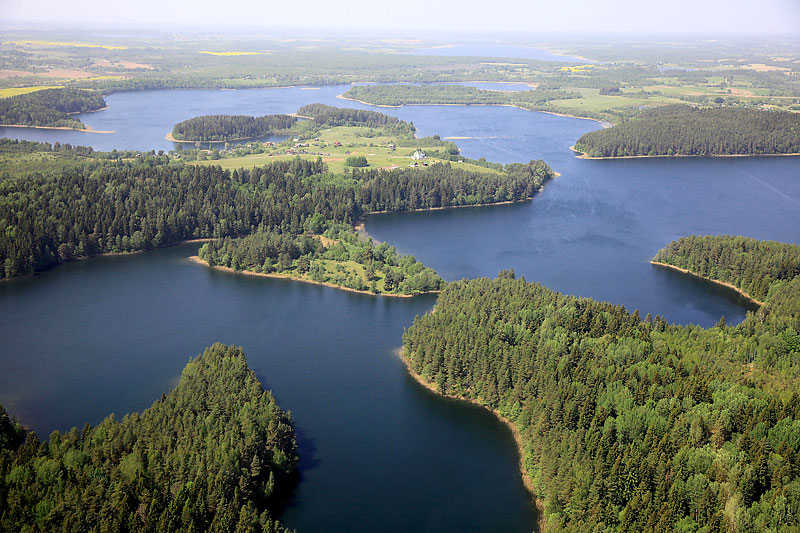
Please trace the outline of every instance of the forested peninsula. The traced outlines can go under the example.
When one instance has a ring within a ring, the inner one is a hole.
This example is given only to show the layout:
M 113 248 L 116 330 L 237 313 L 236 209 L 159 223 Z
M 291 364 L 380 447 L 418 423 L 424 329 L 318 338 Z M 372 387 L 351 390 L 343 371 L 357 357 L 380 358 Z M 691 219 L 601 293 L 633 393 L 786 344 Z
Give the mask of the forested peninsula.
M 111 415 L 95 427 L 74 428 L 65 434 L 53 431 L 46 442 L 17 425 L 0 406 L 0 530 L 6 531 L 237 531 L 287 532 L 274 518 L 277 498 L 293 486 L 299 457 L 293 423 L 248 367 L 241 348 L 216 344 L 186 364 L 177 386 L 141 413 L 128 414 L 120 421 Z
M 276 161 L 262 167 L 229 171 L 216 166 L 188 165 L 167 155 L 140 154 L 127 159 L 81 150 L 53 153 L 49 145 L 0 139 L 0 157 L 9 162 L 0 173 L 0 223 L 5 229 L 0 235 L 0 261 L 3 279 L 29 275 L 65 261 L 97 254 L 138 251 L 197 238 L 234 239 L 261 232 L 260 236 L 240 242 L 217 241 L 206 249 L 223 251 L 214 264 L 228 264 L 233 268 L 257 265 L 250 261 L 256 257 L 263 272 L 268 256 L 274 266 L 287 266 L 286 253 L 292 261 L 289 270 L 304 269 L 307 259 L 312 270 L 317 259 L 328 273 L 332 256 L 357 263 L 347 274 L 363 274 L 363 283 L 370 289 L 373 281 L 389 291 L 403 290 L 405 278 L 385 283 L 391 272 L 374 263 L 377 279 L 366 278 L 372 252 L 351 249 L 343 242 L 332 242 L 329 256 L 316 257 L 323 249 L 294 245 L 333 228 L 333 240 L 346 241 L 350 238 L 341 235 L 340 224 L 350 226 L 364 214 L 382 211 L 401 211 L 519 201 L 530 198 L 554 172 L 542 161 L 505 166 L 502 172 L 481 173 L 456 168 L 447 163 L 415 168 L 353 170 L 348 176 L 330 174 L 322 159 Z M 413 263 L 402 273 L 409 281 L 421 274 L 426 283 L 413 286 L 432 288 L 438 278 Z M 268 244 L 274 237 L 288 245 L 273 248 Z M 388 267 L 404 267 L 400 258 Z M 254 243 L 262 247 L 254 256 Z
M 93 90 L 69 88 L 44 89 L 43 90 L 0 99 L 0 125 L 12 125 L 36 127 L 86 129 L 86 125 L 71 114 L 98 110 L 107 106 L 101 94 Z
M 735 328 L 721 322 L 713 328 L 669 325 L 659 317 L 642 319 L 622 306 L 557 293 L 504 272 L 496 279 L 462 280 L 445 285 L 433 313 L 417 318 L 404 337 L 404 357 L 411 372 L 443 394 L 471 401 L 495 410 L 513 424 L 520 434 L 522 462 L 537 497 L 543 500 L 547 531 L 787 531 L 800 515 L 800 342 L 800 276 L 775 286 L 760 309 Z
M 732 287 L 760 303 L 800 274 L 800 246 L 772 241 L 764 241 L 738 236 L 688 236 L 669 243 L 666 247 L 658 251 L 652 262 L 656 264 L 673 267 Z
M 184 142 L 219 142 L 254 138 L 283 133 L 297 123 L 297 117 L 287 115 L 269 115 L 256 117 L 241 115 L 208 115 L 196 117 L 177 123 L 171 133 L 172 140 Z
M 585 157 L 602 158 L 660 156 L 769 155 L 800 154 L 800 114 L 790 112 L 734 107 L 701 108 L 679 104 L 644 110 L 636 117 L 609 128 L 586 133 L 575 143 L 574 150 L 583 153 Z
M 582 98 L 579 92 L 558 90 L 500 91 L 480 89 L 472 87 L 453 84 L 429 85 L 399 85 L 380 85 L 354 86 L 344 93 L 342 97 L 373 105 L 391 106 L 412 105 L 511 105 L 532 110 L 543 110 L 547 101 Z

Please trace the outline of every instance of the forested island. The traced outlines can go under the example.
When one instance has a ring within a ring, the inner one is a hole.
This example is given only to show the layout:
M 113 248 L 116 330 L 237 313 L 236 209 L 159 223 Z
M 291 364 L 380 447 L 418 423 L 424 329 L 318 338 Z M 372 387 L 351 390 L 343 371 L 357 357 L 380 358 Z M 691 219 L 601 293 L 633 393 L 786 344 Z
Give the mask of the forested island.
M 294 485 L 298 458 L 297 444 L 293 422 L 250 370 L 240 347 L 214 344 L 185 366 L 177 386 L 141 413 L 131 413 L 119 421 L 112 414 L 95 427 L 74 428 L 63 434 L 54 430 L 45 442 L 10 419 L 0 406 L 0 528 L 4 531 L 237 531 L 288 532 L 274 517 L 277 499 Z
M 765 155 L 800 154 L 800 115 L 791 112 L 729 107 L 699 108 L 686 105 L 671 105 L 642 111 L 637 117 L 618 124 L 611 128 L 585 133 L 576 143 L 574 149 L 588 157 L 600 158 L 659 156 Z
M 757 313 L 750 313 L 741 325 L 731 328 L 722 321 L 714 328 L 669 325 L 659 317 L 642 319 L 622 306 L 560 294 L 504 271 L 495 279 L 462 280 L 445 285 L 433 313 L 417 318 L 404 337 L 404 357 L 411 372 L 437 392 L 486 406 L 503 417 L 519 432 L 523 467 L 537 497 L 542 499 L 547 531 L 789 531 L 800 514 L 800 400 L 797 383 L 800 373 L 800 276 L 774 287 Z
M 86 125 L 71 115 L 77 113 L 93 111 L 106 107 L 105 101 L 100 93 L 92 90 L 69 88 L 54 88 L 0 99 L 0 125 L 11 125 L 35 127 L 86 129 Z
M 738 236 L 688 236 L 672 242 L 657 252 L 651 263 L 672 267 L 731 286 L 744 294 L 760 303 L 800 274 L 800 246 L 772 241 L 764 241 Z
M 444 163 L 420 168 L 354 169 L 349 176 L 332 175 L 321 158 L 277 161 L 261 167 L 229 171 L 217 166 L 188 165 L 167 155 L 142 154 L 126 159 L 85 151 L 56 152 L 59 157 L 45 158 L 41 154 L 53 155 L 51 146 L 21 141 L 1 140 L 0 157 L 7 161 L 0 176 L 0 221 L 6 229 L 0 236 L 1 279 L 29 275 L 68 260 L 104 253 L 118 253 L 149 249 L 191 239 L 218 239 L 207 248 L 214 263 L 235 268 L 258 267 L 263 271 L 269 257 L 273 266 L 305 274 L 305 266 L 315 260 L 324 271 L 309 269 L 308 275 L 372 289 L 372 281 L 379 292 L 416 292 L 438 288 L 439 277 L 410 258 L 391 259 L 388 250 L 351 243 L 352 237 L 341 231 L 369 212 L 400 211 L 519 201 L 529 199 L 554 173 L 543 161 L 509 165 L 501 172 L 472 172 Z M 331 250 L 308 246 L 308 239 L 330 230 Z M 334 260 L 344 263 L 345 273 L 335 270 Z M 234 241 L 252 234 L 256 236 L 240 242 Z
M 196 117 L 177 123 L 171 133 L 172 140 L 186 142 L 218 142 L 254 138 L 277 134 L 284 133 L 297 123 L 297 118 L 289 115 L 269 115 L 256 117 L 241 115 L 207 115 Z
M 390 106 L 417 105 L 511 105 L 533 110 L 543 109 L 547 101 L 581 98 L 580 93 L 572 91 L 538 89 L 526 91 L 494 91 L 453 84 L 431 85 L 399 85 L 382 85 L 354 86 L 342 95 L 345 98 L 373 105 Z

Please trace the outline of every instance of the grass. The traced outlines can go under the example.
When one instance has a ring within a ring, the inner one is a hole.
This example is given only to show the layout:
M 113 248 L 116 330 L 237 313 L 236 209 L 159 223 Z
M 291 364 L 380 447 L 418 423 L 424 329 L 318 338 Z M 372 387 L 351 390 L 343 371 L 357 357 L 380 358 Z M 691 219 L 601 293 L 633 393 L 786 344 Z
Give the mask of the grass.
M 51 89 L 55 89 L 64 88 L 63 84 L 56 86 L 35 86 L 29 87 L 7 88 L 0 89 L 0 98 L 5 98 L 19 95 L 23 94 L 27 94 L 35 92 L 42 90 Z
M 390 137 L 379 135 L 368 137 L 372 133 L 379 131 L 364 127 L 341 126 L 321 131 L 315 139 L 303 141 L 308 147 L 302 149 L 315 153 L 305 154 L 286 154 L 286 150 L 293 146 L 294 142 L 286 141 L 277 145 L 265 153 L 197 162 L 201 164 L 219 165 L 225 169 L 251 168 L 282 160 L 289 160 L 299 157 L 306 159 L 316 159 L 320 157 L 326 162 L 331 172 L 338 174 L 345 174 L 345 159 L 351 155 L 364 155 L 367 159 L 370 168 L 379 168 L 408 167 L 413 161 L 409 156 L 415 151 L 414 147 L 405 147 L 399 146 L 392 152 L 388 145 L 396 141 Z M 496 170 L 468 163 L 450 162 L 453 166 L 476 172 L 497 173 Z M 425 160 L 429 164 L 446 161 L 432 157 Z M 337 141 L 343 146 L 334 146 Z M 316 152 L 326 154 L 320 156 Z

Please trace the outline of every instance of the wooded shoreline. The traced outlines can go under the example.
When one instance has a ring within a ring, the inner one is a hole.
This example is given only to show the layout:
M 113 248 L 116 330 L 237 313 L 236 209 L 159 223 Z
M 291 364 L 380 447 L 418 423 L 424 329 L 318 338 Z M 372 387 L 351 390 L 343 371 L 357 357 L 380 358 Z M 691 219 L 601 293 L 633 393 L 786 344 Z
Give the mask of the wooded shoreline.
M 703 155 L 697 154 L 677 154 L 669 155 L 665 154 L 649 155 L 619 156 L 590 156 L 585 152 L 576 149 L 574 145 L 569 147 L 573 152 L 577 153 L 576 158 L 588 160 L 613 160 L 632 159 L 655 158 L 690 158 L 713 157 L 727 158 L 736 157 L 775 157 L 800 156 L 800 153 L 757 154 L 707 154 Z
M 409 298 L 424 294 L 437 293 L 441 291 L 429 291 L 412 294 L 376 293 L 369 291 L 355 289 L 327 282 L 322 282 L 309 279 L 296 277 L 290 274 L 272 273 L 262 273 L 246 270 L 234 270 L 233 268 L 217 265 L 212 266 L 206 261 L 197 256 L 191 256 L 186 259 L 192 262 L 203 265 L 209 268 L 234 274 L 238 274 L 288 280 L 329 287 L 346 291 L 374 296 L 382 296 L 402 298 Z
M 713 279 L 683 268 L 673 265 L 652 260 L 651 259 L 650 264 L 671 269 L 676 270 L 685 274 L 688 274 L 699 278 L 731 289 L 738 293 L 742 296 L 760 306 L 764 305 L 764 302 L 757 300 L 741 289 L 730 283 Z
M 538 512 L 538 531 L 541 532 L 545 530 L 544 502 L 537 497 L 534 490 L 533 481 L 524 466 L 524 444 L 520 433 L 515 424 L 509 419 L 502 415 L 499 411 L 477 401 L 441 392 L 434 385 L 412 369 L 408 356 L 404 347 L 400 347 L 394 351 L 404 364 L 408 373 L 417 383 L 435 394 L 483 408 L 490 412 L 502 423 L 508 428 L 512 435 L 516 445 L 518 458 L 518 464 L 523 484 L 533 500 Z

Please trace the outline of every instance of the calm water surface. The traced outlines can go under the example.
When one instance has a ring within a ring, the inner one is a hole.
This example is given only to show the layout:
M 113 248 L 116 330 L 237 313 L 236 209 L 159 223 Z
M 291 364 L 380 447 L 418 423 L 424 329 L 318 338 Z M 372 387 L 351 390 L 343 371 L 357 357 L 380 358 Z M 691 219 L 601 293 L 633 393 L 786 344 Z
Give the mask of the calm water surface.
M 304 531 L 530 531 L 536 518 L 518 475 L 513 441 L 506 429 L 481 409 L 436 397 L 412 381 L 393 352 L 414 316 L 430 310 L 435 298 L 384 299 L 291 282 L 218 273 L 185 261 L 198 247 L 188 244 L 132 256 L 99 258 L 63 265 L 36 278 L 0 283 L 0 403 L 45 438 L 51 430 L 97 422 L 110 412 L 120 414 L 145 408 L 176 383 L 187 358 L 216 341 L 243 345 L 252 367 L 297 422 L 302 458 L 302 480 L 282 518 L 288 526 Z M 414 106 L 383 111 L 414 122 L 421 134 L 471 138 L 457 141 L 465 156 L 507 163 L 542 158 L 562 174 L 532 201 L 519 205 L 373 216 L 367 221 L 368 232 L 437 269 L 446 279 L 490 275 L 506 268 L 560 291 L 612 301 L 680 323 L 713 324 L 724 314 L 730 323 L 743 319 L 748 304 L 729 290 L 648 264 L 655 251 L 674 238 L 694 233 L 727 233 L 800 243 L 800 158 L 657 159 L 614 161 L 578 161 L 568 149 L 582 133 L 599 127 L 595 122 L 506 108 Z M 110 109 L 80 117 L 97 130 L 117 130 L 111 135 L 7 128 L 0 135 L 90 145 L 96 148 L 172 149 L 163 137 L 175 122 L 195 115 L 216 113 L 261 114 L 291 112 L 312 101 L 363 109 L 367 106 L 335 98 L 347 87 L 229 91 L 189 90 L 114 94 L 107 98 Z

